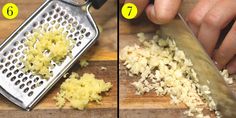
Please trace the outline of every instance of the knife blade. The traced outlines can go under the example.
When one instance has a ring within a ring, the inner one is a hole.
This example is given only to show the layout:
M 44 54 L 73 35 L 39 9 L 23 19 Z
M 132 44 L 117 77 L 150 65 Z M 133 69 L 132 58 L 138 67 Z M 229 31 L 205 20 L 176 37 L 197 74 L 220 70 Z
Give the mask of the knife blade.
M 217 109 L 221 114 L 223 118 L 236 118 L 236 114 L 235 110 L 236 106 L 236 98 L 227 86 L 217 68 L 214 64 L 211 59 L 205 51 L 204 49 L 192 32 L 183 18 L 180 13 L 179 13 L 176 18 L 176 19 L 169 23 L 160 27 L 162 35 L 168 36 L 172 37 L 175 41 L 178 48 L 184 51 L 187 57 L 190 58 L 194 66 L 193 67 L 198 75 L 200 85 L 207 85 L 209 88 L 211 92 L 211 96 L 217 105 Z

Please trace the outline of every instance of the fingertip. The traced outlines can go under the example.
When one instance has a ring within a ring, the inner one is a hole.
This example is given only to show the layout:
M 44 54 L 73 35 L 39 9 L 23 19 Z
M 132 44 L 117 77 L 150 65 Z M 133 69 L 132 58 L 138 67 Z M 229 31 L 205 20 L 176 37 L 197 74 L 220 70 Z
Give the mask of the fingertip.
M 231 74 L 235 74 L 236 72 L 236 66 L 231 66 L 227 68 L 227 69 L 230 75 Z
M 212 55 L 213 55 L 212 58 L 213 61 L 218 69 L 220 70 L 224 67 L 225 63 L 224 62 L 224 58 L 222 61 L 223 54 L 222 56 L 219 52 L 219 50 L 215 50 Z
M 162 13 L 164 12 L 160 12 L 156 10 L 154 5 L 150 5 L 146 8 L 146 12 L 147 16 L 153 23 L 158 24 L 165 24 L 171 21 L 174 17 L 171 17 L 168 15 Z
M 236 74 L 236 57 L 233 58 L 235 59 L 231 60 L 231 62 L 227 65 L 227 69 L 229 73 L 230 74 Z

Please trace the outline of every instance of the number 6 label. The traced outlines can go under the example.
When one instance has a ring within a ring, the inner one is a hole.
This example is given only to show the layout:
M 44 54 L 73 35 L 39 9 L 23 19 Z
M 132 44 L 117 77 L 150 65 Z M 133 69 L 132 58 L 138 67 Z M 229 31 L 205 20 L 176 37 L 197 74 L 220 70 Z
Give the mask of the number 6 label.
M 121 10 L 122 14 L 123 17 L 127 19 L 131 19 L 135 18 L 138 12 L 136 5 L 132 3 L 125 3 L 122 8 Z
M 13 19 L 17 17 L 18 13 L 18 8 L 15 4 L 11 3 L 8 3 L 4 5 L 2 9 L 2 13 L 5 18 L 8 19 Z

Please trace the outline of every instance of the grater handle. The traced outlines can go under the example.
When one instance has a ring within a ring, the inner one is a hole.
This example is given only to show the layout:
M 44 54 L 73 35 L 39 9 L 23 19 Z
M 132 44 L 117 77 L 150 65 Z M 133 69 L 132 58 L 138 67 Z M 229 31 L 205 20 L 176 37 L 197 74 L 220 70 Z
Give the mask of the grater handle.
M 90 2 L 91 2 L 93 7 L 96 9 L 98 9 L 103 6 L 103 4 L 108 0 L 90 0 Z

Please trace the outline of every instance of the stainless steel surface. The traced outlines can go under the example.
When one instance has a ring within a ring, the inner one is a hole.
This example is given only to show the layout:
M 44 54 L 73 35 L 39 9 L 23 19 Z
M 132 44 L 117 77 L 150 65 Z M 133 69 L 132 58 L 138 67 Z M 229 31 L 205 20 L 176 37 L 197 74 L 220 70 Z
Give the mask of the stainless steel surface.
M 73 64 L 80 56 L 84 51 L 94 43 L 97 38 L 99 34 L 98 30 L 95 23 L 92 18 L 88 10 L 91 4 L 88 2 L 83 5 L 78 5 L 69 3 L 70 0 L 65 0 L 68 2 L 57 0 L 48 0 L 34 13 L 0 46 L 0 90 L 1 94 L 15 104 L 19 106 L 24 109 L 29 110 L 45 95 L 62 76 Z M 24 42 L 26 39 L 26 35 L 31 33 L 29 32 L 43 23 L 48 23 L 50 28 L 54 23 L 53 22 L 59 23 L 60 27 L 64 27 L 64 32 L 69 31 L 68 37 L 71 37 L 76 40 L 76 44 L 72 50 L 72 58 L 68 57 L 64 60 L 62 64 L 54 66 L 56 68 L 51 69 L 54 75 L 47 80 L 38 76 L 33 76 L 32 73 L 25 74 L 22 70 L 24 66 L 20 59 L 18 59 L 24 57 L 23 50 L 27 48 L 25 47 Z M 72 27 L 68 29 L 67 25 L 71 25 Z
M 218 71 L 218 70 L 214 64 L 211 59 L 204 50 L 204 49 L 200 44 L 196 38 L 188 27 L 181 15 L 179 14 L 178 18 L 177 18 L 172 22 L 166 25 L 161 27 L 161 30 L 163 34 L 174 38 L 178 48 L 184 51 L 187 57 L 189 57 L 192 61 L 194 66 L 193 66 L 195 70 L 198 75 L 200 85 L 205 85 L 209 86 L 213 100 L 216 102 L 218 110 L 220 111 L 223 117 L 224 118 L 235 118 L 236 116 L 235 107 L 236 109 L 236 101 L 235 97 L 224 82 L 223 78 Z M 209 81 L 210 83 L 206 82 Z

